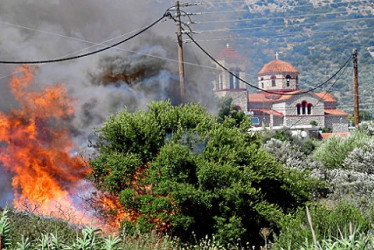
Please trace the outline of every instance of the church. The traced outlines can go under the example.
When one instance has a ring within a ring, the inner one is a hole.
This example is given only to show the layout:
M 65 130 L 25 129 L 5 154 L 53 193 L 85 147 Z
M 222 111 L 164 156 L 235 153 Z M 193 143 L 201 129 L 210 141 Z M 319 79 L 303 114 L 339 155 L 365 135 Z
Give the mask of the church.
M 218 73 L 214 82 L 214 91 L 217 97 L 229 96 L 233 99 L 233 103 L 251 117 L 254 127 L 260 129 L 265 127 L 271 130 L 288 128 L 295 133 L 304 131 L 305 136 L 310 136 L 310 133 L 315 132 L 320 128 L 330 130 L 334 133 L 339 133 L 348 132 L 348 113 L 341 110 L 337 109 L 337 102 L 333 96 L 326 91 L 313 93 L 299 88 L 299 72 L 293 65 L 288 62 L 279 59 L 277 54 L 276 58 L 263 66 L 261 70 L 257 73 L 258 81 L 257 85 L 258 89 L 257 93 L 250 92 L 246 84 L 224 70 L 217 65 Z M 241 79 L 246 79 L 246 58 L 227 45 L 225 49 L 216 57 L 217 61 Z

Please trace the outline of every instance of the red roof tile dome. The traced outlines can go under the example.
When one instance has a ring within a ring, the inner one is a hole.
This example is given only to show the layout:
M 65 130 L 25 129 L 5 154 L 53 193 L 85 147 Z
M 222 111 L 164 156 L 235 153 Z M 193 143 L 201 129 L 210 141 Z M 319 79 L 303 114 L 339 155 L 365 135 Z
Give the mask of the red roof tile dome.
M 244 56 L 239 54 L 236 50 L 232 49 L 227 43 L 226 48 L 224 48 L 216 58 L 216 59 L 220 60 L 221 59 L 230 59 L 245 60 L 245 58 Z
M 264 65 L 264 66 L 258 73 L 258 75 L 264 75 L 278 73 L 294 73 L 299 74 L 299 73 L 293 65 L 289 63 L 278 59 L 275 59 Z

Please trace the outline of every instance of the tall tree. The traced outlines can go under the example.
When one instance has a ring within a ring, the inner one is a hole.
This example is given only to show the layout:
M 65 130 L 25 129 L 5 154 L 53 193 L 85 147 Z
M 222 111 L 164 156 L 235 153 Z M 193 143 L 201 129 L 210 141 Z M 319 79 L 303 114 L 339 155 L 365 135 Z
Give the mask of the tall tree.
M 218 123 L 216 118 L 208 114 L 205 109 L 195 104 L 190 104 L 174 107 L 167 101 L 150 103 L 148 111 L 138 111 L 132 114 L 125 110 L 111 117 L 97 132 L 100 139 L 98 146 L 99 156 L 91 161 L 93 169 L 91 176 L 98 188 L 118 198 L 125 211 L 133 216 L 124 216 L 122 222 L 128 232 L 138 227 L 141 231 L 156 230 L 178 236 L 185 240 L 192 240 L 193 232 L 199 237 L 214 234 L 222 243 L 239 238 L 254 244 L 260 241 L 259 230 L 263 227 L 277 228 L 278 221 L 286 214 L 310 199 L 310 190 L 314 188 L 314 182 L 310 180 L 302 173 L 284 169 L 263 150 L 259 148 L 258 142 L 246 131 L 250 125 L 248 119 L 243 118 L 239 126 L 231 122 Z

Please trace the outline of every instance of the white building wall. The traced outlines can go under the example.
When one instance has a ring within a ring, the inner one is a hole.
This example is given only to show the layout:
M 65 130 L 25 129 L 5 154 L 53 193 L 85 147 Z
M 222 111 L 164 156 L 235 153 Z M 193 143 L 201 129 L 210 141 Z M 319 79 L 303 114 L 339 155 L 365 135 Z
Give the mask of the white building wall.
M 283 74 L 277 73 L 279 74 L 268 75 L 259 76 L 258 79 L 258 87 L 262 89 L 269 90 L 290 89 L 298 89 L 298 75 L 294 73 L 281 73 Z M 291 78 L 289 82 L 289 86 L 287 86 L 287 82 L 286 75 L 290 75 Z M 274 75 L 275 77 L 275 86 L 272 85 L 272 76 Z
M 237 73 L 236 70 L 239 70 L 238 75 L 240 79 L 246 80 L 245 69 L 246 69 L 245 64 L 234 60 L 224 59 L 220 60 L 218 60 L 218 62 L 231 71 L 235 74 Z M 217 86 L 217 81 L 222 80 L 222 85 L 219 89 L 215 88 L 214 90 L 221 90 L 230 89 L 230 78 L 231 76 L 229 72 L 222 70 L 220 70 L 216 77 L 214 84 L 214 86 Z M 235 89 L 236 85 L 237 80 L 239 83 L 239 88 L 242 89 L 246 89 L 246 85 L 244 82 L 240 81 L 234 77 L 233 79 L 234 87 Z

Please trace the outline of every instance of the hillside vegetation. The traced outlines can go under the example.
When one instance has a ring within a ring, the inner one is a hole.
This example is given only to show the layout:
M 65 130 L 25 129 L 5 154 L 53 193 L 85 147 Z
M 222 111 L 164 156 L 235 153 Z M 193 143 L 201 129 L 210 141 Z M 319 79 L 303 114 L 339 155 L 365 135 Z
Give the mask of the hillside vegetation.
M 275 58 L 275 52 L 279 53 L 279 58 L 290 62 L 299 70 L 301 87 L 307 89 L 317 85 L 326 80 L 343 64 L 352 53 L 353 48 L 357 48 L 359 55 L 359 77 L 361 106 L 363 110 L 373 111 L 374 100 L 370 93 L 374 90 L 372 82 L 374 74 L 374 60 L 370 53 L 374 45 L 374 40 L 372 35 L 374 26 L 374 4 L 370 1 L 340 0 L 334 1 L 314 0 L 287 1 L 283 0 L 248 0 L 244 1 L 221 1 L 217 3 L 213 1 L 206 1 L 212 4 L 203 5 L 206 11 L 216 13 L 193 16 L 193 20 L 205 22 L 192 27 L 201 32 L 194 37 L 206 47 L 214 44 L 222 49 L 227 42 L 248 58 L 250 65 L 247 71 L 249 79 L 253 84 L 257 84 L 256 74 L 264 64 Z M 340 108 L 349 112 L 353 111 L 352 76 L 352 67 L 350 67 L 332 88 L 332 92 L 337 98 L 340 103 Z

